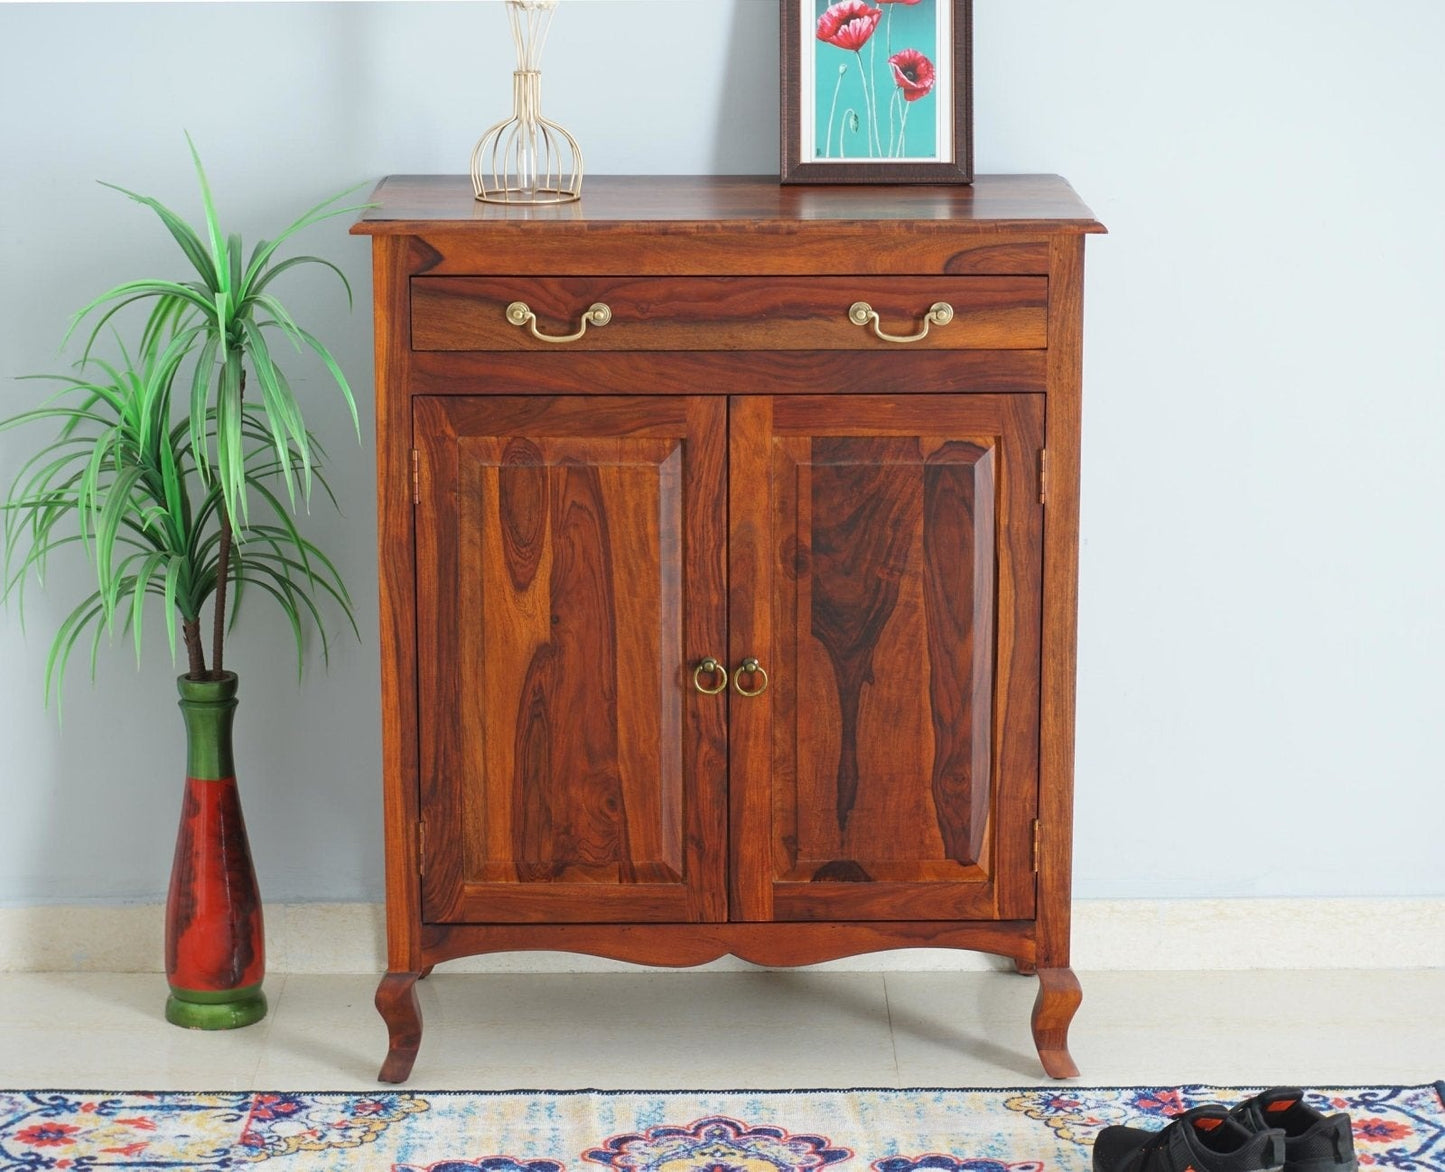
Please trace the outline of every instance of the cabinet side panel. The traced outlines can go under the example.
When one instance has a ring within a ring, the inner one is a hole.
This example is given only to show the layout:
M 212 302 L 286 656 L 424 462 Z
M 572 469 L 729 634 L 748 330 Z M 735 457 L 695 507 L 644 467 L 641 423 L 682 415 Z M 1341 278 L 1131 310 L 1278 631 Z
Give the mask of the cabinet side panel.
M 1040 845 L 1038 885 L 1039 968 L 1065 967 L 1069 962 L 1074 766 L 1074 735 L 1078 578 L 1082 341 L 1083 239 L 1058 237 L 1051 244 L 1047 417 L 1048 499 L 1045 517 L 1043 644 L 1040 753 Z
M 418 842 L 417 745 L 414 560 L 412 497 L 412 426 L 409 396 L 409 264 L 411 237 L 392 237 L 373 240 L 373 258 L 378 510 L 379 624 L 381 655 L 382 739 L 388 963 L 392 971 L 416 971 L 420 966 L 420 942 L 415 935 L 420 913 Z

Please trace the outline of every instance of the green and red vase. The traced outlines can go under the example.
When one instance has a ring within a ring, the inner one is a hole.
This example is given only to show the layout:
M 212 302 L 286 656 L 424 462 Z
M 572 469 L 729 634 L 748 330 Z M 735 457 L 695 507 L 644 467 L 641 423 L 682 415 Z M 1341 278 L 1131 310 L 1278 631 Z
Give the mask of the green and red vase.
M 232 754 L 232 729 L 236 706 L 237 676 L 228 672 L 213 680 L 194 680 L 183 676 L 177 681 L 187 738 L 187 778 L 167 903 L 166 928 L 166 969 L 170 989 L 165 1018 L 175 1025 L 198 1029 L 233 1029 L 251 1024 L 265 1017 L 264 974 L 264 937 L 261 902 L 238 793 Z

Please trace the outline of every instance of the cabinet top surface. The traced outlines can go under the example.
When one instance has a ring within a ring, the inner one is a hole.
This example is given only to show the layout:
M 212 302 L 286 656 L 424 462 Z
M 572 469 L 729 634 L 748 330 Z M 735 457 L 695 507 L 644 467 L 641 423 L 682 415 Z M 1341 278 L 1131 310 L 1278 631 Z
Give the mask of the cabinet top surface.
M 848 186 L 784 186 L 770 176 L 589 176 L 584 182 L 582 200 L 568 204 L 533 206 L 487 204 L 475 200 L 468 175 L 397 175 L 381 180 L 352 233 L 371 235 L 409 235 L 485 225 L 487 231 L 553 232 L 571 227 L 591 231 L 605 226 L 654 225 L 665 231 L 686 231 L 692 224 L 713 231 L 753 231 L 761 222 L 782 231 L 801 224 L 887 223 L 937 226 L 952 231 L 990 231 L 1006 227 L 1045 232 L 1098 233 L 1105 230 L 1064 179 L 1053 175 L 978 176 L 972 185 Z

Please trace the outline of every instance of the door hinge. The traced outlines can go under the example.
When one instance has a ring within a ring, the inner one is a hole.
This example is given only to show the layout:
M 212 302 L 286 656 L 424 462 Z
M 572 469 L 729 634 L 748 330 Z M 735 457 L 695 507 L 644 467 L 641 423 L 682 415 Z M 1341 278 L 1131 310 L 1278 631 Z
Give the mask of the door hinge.
M 414 448 L 411 452 L 412 474 L 412 502 L 414 506 L 421 504 L 420 477 L 420 459 L 419 450 Z
M 417 858 L 419 875 L 424 874 L 425 866 L 426 842 L 426 825 L 425 821 L 418 821 L 417 826 Z
M 1038 454 L 1039 504 L 1047 505 L 1048 485 L 1048 472 L 1047 449 L 1041 449 Z
M 1041 824 L 1039 819 L 1034 819 L 1032 829 L 1033 834 L 1032 841 L 1032 869 L 1035 874 L 1039 873 L 1040 859 Z

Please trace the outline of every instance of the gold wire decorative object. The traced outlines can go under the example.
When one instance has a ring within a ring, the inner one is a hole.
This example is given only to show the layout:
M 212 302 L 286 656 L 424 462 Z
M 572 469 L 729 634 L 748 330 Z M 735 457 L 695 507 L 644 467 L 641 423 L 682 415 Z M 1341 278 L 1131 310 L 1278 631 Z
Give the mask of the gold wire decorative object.
M 541 55 L 558 0 L 505 0 L 519 65 L 513 76 L 514 107 L 512 116 L 487 129 L 472 152 L 471 171 L 477 201 L 510 204 L 557 204 L 580 199 L 584 160 L 578 143 L 565 129 L 541 115 Z

